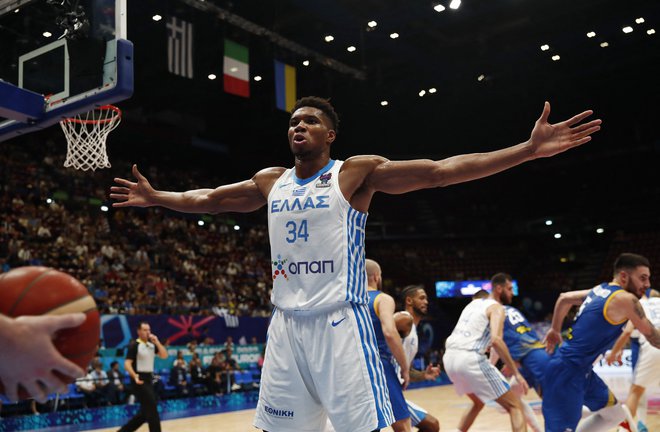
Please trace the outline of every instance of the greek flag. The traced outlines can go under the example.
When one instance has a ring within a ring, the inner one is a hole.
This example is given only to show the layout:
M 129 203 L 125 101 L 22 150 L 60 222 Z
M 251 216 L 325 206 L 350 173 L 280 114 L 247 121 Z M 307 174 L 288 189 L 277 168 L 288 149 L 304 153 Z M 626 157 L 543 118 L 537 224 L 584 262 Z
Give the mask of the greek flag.
M 190 23 L 172 16 L 166 26 L 168 30 L 168 71 L 173 74 L 192 79 L 193 77 L 193 52 L 192 48 L 193 34 L 193 25 Z

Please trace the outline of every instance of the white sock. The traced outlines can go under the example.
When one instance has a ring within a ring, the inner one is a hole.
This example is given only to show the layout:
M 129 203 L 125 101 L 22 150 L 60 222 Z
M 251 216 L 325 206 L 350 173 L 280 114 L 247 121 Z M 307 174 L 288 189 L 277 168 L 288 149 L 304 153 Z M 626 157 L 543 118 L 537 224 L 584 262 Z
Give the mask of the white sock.
M 534 412 L 530 405 L 526 401 L 521 399 L 521 403 L 523 410 L 524 415 L 527 422 L 534 432 L 541 432 L 542 429 Z
M 576 432 L 604 432 L 616 426 L 626 418 L 626 413 L 623 404 L 617 403 L 616 405 L 602 409 L 581 421 L 577 428 Z M 635 428 L 633 432 L 637 432 L 635 424 Z

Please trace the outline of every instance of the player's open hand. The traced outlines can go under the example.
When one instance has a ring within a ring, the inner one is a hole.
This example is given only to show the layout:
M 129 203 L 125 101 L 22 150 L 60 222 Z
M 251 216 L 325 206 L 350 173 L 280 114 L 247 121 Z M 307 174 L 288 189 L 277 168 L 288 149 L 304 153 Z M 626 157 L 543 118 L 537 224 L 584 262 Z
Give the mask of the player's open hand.
M 602 122 L 599 118 L 586 123 L 580 123 L 585 119 L 593 114 L 593 111 L 589 110 L 583 112 L 567 120 L 554 124 L 549 124 L 548 119 L 550 112 L 550 106 L 549 102 L 545 102 L 543 111 L 540 117 L 536 122 L 531 134 L 529 142 L 532 153 L 536 158 L 543 157 L 549 157 L 586 143 L 591 140 L 591 135 L 599 130 Z
M 554 351 L 556 346 L 562 343 L 563 341 L 562 337 L 559 331 L 551 328 L 546 335 L 543 342 L 546 346 L 546 351 L 551 355 Z
M 115 178 L 114 181 L 121 186 L 112 186 L 111 191 L 110 198 L 120 202 L 113 203 L 113 207 L 127 207 L 131 206 L 142 207 L 147 207 L 152 205 L 151 197 L 154 195 L 155 191 L 146 178 L 139 171 L 135 163 L 132 168 L 132 172 L 137 181 L 136 183 L 122 178 Z
M 612 365 L 616 363 L 616 364 L 621 365 L 623 364 L 622 359 L 622 351 L 610 351 L 606 354 L 605 359 L 606 363 L 611 366 Z
M 67 384 L 60 376 L 75 378 L 83 377 L 84 373 L 83 369 L 61 355 L 54 345 L 52 339 L 56 332 L 65 328 L 77 327 L 85 321 L 86 317 L 82 312 L 56 316 L 22 316 L 15 319 L 4 317 L 11 329 L 9 333 L 3 335 L 3 343 L 0 352 L 0 379 L 4 386 L 6 396 L 13 401 L 17 401 L 19 386 L 24 388 L 30 396 L 42 403 L 46 401 L 49 394 L 57 392 L 62 394 L 67 388 Z

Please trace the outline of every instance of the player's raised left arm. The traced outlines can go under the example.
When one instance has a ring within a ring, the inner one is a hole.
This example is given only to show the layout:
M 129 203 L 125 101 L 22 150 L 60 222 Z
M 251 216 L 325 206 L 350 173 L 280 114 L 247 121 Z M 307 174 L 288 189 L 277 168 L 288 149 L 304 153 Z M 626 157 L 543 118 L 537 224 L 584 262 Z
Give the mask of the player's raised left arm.
M 586 123 L 581 122 L 591 115 L 592 111 L 585 111 L 567 120 L 554 124 L 549 124 L 550 104 L 546 102 L 542 114 L 536 122 L 529 139 L 517 145 L 487 153 L 476 153 L 460 155 L 437 161 L 428 160 L 386 161 L 378 165 L 368 176 L 367 181 L 372 190 L 393 194 L 399 194 L 421 189 L 446 186 L 478 179 L 492 175 L 537 158 L 550 157 L 583 144 L 591 140 L 591 135 L 600 129 L 601 120 L 597 119 Z

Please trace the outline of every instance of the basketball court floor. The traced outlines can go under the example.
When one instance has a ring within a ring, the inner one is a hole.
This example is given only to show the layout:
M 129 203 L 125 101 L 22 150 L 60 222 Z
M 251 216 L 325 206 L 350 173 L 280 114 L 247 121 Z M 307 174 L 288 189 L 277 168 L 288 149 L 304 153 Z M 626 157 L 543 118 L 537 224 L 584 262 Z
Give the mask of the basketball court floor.
M 446 385 L 406 391 L 406 398 L 425 408 L 440 420 L 441 431 L 454 431 L 464 409 L 468 407 L 469 401 L 466 397 L 457 397 L 452 385 Z M 218 414 L 169 420 L 162 423 L 162 431 L 167 432 L 182 432 L 186 431 L 205 432 L 251 432 L 257 430 L 251 426 L 254 415 L 254 409 Z M 502 409 L 490 403 L 478 417 L 470 431 L 475 432 L 502 432 L 511 430 L 508 416 Z M 660 396 L 656 394 L 649 407 L 647 426 L 650 431 L 660 431 L 660 416 L 658 412 L 660 405 Z M 540 399 L 531 391 L 527 398 L 536 413 L 540 423 L 544 424 L 540 409 Z M 97 432 L 107 432 L 116 431 L 117 427 L 93 430 Z M 149 428 L 144 424 L 138 431 L 147 432 Z M 391 432 L 392 428 L 385 428 L 383 432 Z

